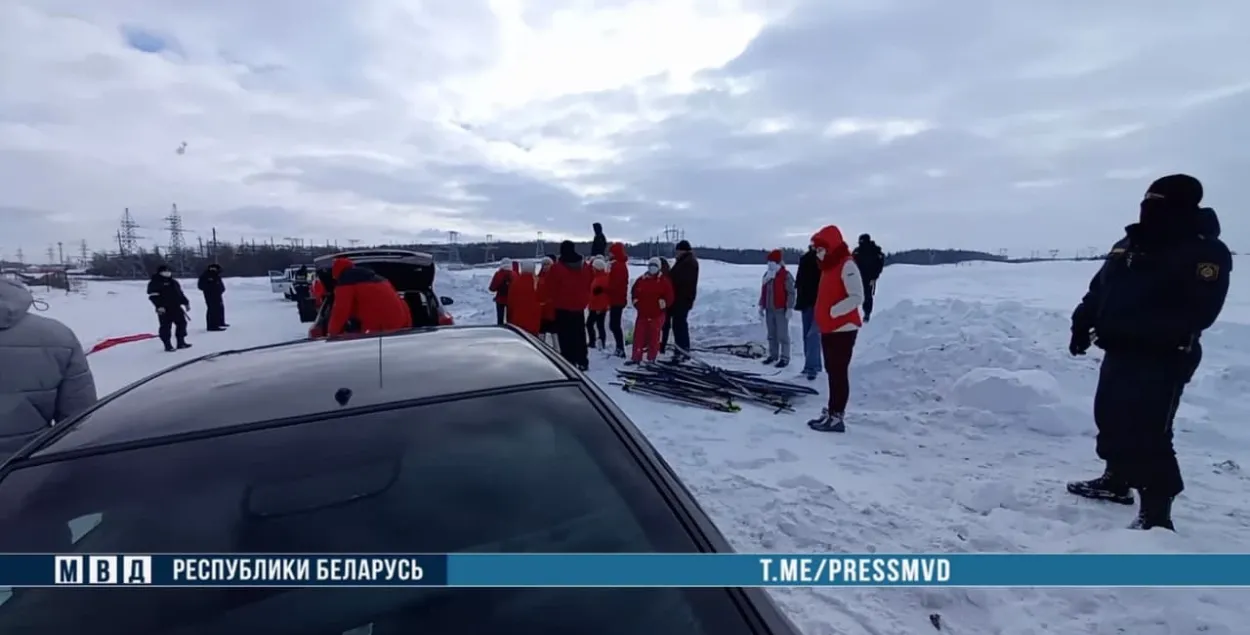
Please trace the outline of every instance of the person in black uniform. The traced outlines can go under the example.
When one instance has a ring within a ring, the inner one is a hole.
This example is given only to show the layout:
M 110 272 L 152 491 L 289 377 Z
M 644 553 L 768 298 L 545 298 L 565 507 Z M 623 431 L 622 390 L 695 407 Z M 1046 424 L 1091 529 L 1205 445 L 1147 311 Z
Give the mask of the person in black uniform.
M 1072 316 L 1071 354 L 1082 355 L 1094 344 L 1105 351 L 1094 401 L 1094 417 L 1098 430 L 1096 450 L 1106 466 L 1102 477 L 1067 484 L 1068 491 L 1080 496 L 1132 505 L 1132 488 L 1140 498 L 1139 512 L 1131 529 L 1174 528 L 1171 513 L 1173 499 L 1185 489 L 1173 446 L 1173 421 L 1184 386 L 1192 377 L 1201 358 L 1200 335 L 1217 320 L 1226 299 L 1232 265 L 1230 250 L 1210 231 L 1215 211 L 1199 207 L 1204 193 L 1201 183 L 1192 176 L 1177 174 L 1160 178 L 1150 186 L 1140 206 L 1140 221 L 1126 227 L 1126 236 L 1115 244 Z
M 166 265 L 161 265 L 150 279 L 147 289 L 148 298 L 155 308 L 158 315 L 159 326 L 158 335 L 167 352 L 192 347 L 186 340 L 187 332 L 186 311 L 190 310 L 190 305 L 180 285 Z M 176 341 L 176 348 L 171 342 L 171 328 Z
M 852 255 L 857 267 L 859 268 L 864 285 L 865 298 L 861 308 L 864 322 L 869 322 L 873 309 L 873 304 L 877 282 L 885 267 L 885 255 L 880 246 L 872 240 L 868 233 L 859 235 L 857 247 L 853 250 Z
M 208 331 L 224 331 L 228 325 L 225 321 L 224 306 L 224 299 L 225 287 L 221 275 L 221 266 L 215 263 L 209 265 L 199 277 L 197 287 L 202 292 L 205 303 L 206 317 L 206 327 Z

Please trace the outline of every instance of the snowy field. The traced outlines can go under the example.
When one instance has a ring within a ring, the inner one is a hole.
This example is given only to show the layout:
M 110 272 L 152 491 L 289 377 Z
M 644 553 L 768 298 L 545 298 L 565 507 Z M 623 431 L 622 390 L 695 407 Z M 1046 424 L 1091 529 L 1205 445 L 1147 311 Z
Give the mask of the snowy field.
M 852 370 L 853 391 L 846 435 L 814 433 L 803 424 L 822 404 L 815 398 L 807 411 L 785 416 L 748 406 L 735 415 L 671 406 L 606 388 L 674 466 L 738 550 L 756 552 L 1250 552 L 1250 479 L 1240 465 L 1250 463 L 1250 291 L 1247 276 L 1235 276 L 1225 314 L 1204 340 L 1207 357 L 1184 399 L 1177 421 L 1177 444 L 1188 487 L 1175 508 L 1179 533 L 1128 531 L 1133 509 L 1074 498 L 1062 488 L 1066 480 L 1096 476 L 1101 468 L 1093 452 L 1092 396 L 1100 353 L 1072 359 L 1066 352 L 1069 313 L 1083 292 L 1097 263 L 1052 263 L 888 268 L 879 286 L 877 312 L 860 337 Z M 1250 622 L 1250 591 L 1109 590 L 801 589 L 774 592 L 807 635 L 903 635 L 934 632 L 927 616 L 941 613 L 944 632 L 956 635 L 1122 634 L 1143 635 L 1244 635 Z M 206 333 L 194 281 L 183 281 L 194 306 L 189 352 L 166 355 L 156 341 L 127 344 L 89 357 L 103 394 L 190 356 L 298 338 L 306 333 L 293 305 L 270 293 L 267 279 L 228 279 L 227 333 Z M 105 337 L 154 332 L 156 323 L 140 282 L 90 282 L 80 295 L 40 294 L 51 305 L 46 314 L 65 321 L 88 346 Z M 763 268 L 703 262 L 698 304 L 691 318 L 694 339 L 764 340 L 754 305 Z M 437 291 L 456 300 L 451 309 L 460 324 L 492 322 L 495 315 L 486 289 L 491 269 L 439 272 Z M 615 360 L 593 356 L 590 376 L 607 386 Z M 715 357 L 721 365 L 760 370 L 755 362 Z

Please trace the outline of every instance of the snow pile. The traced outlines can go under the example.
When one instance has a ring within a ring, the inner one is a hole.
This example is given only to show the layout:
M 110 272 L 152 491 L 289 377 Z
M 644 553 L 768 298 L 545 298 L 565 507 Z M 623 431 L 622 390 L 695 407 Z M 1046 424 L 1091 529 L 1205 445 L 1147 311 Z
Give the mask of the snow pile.
M 1101 352 L 1074 359 L 1067 354 L 1068 316 L 1099 263 L 1053 263 L 888 268 L 878 290 L 878 311 L 859 336 L 852 368 L 852 394 L 846 435 L 815 434 L 803 424 L 824 398 L 813 398 L 801 413 L 776 415 L 753 407 L 728 415 L 666 404 L 608 387 L 617 360 L 595 354 L 590 373 L 649 437 L 737 548 L 746 552 L 904 553 L 963 552 L 1247 552 L 1250 544 L 1250 461 L 1250 401 L 1235 398 L 1250 390 L 1250 278 L 1235 278 L 1224 318 L 1204 338 L 1204 365 L 1188 389 L 1176 425 L 1178 451 L 1188 488 L 1175 509 L 1180 533 L 1128 531 L 1131 508 L 1076 499 L 1063 490 L 1065 480 L 1095 475 L 1101 467 L 1093 452 L 1092 396 Z M 1244 591 L 1089 589 L 777 589 L 775 595 L 807 635 L 887 635 L 935 632 L 927 616 L 940 613 L 944 632 L 966 635 L 1242 634 L 1250 617 Z M 690 321 L 695 343 L 764 339 L 755 310 L 762 268 L 702 261 L 699 299 Z M 229 280 L 226 299 L 229 333 L 204 334 L 198 297 L 190 337 L 198 354 L 302 337 L 294 306 L 269 293 L 268 280 Z M 85 296 L 48 294 L 49 315 L 64 320 L 87 342 L 156 329 L 140 282 L 92 282 Z M 140 341 L 91 356 L 102 391 L 113 390 L 186 357 L 162 353 L 158 344 Z M 437 291 L 456 300 L 451 310 L 461 324 L 494 322 L 488 268 L 439 272 Z M 716 356 L 717 365 L 761 372 L 759 363 Z

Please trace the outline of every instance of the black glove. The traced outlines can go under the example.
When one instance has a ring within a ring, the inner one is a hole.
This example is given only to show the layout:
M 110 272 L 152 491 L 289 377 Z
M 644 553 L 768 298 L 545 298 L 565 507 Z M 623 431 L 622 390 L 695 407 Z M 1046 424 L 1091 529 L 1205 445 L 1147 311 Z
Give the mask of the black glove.
M 604 289 L 600 287 L 597 287 L 592 290 L 593 295 L 601 295 L 604 293 Z
M 1071 355 L 1076 356 L 1084 355 L 1092 345 L 1093 338 L 1091 330 L 1085 329 L 1076 329 L 1074 328 L 1071 333 L 1071 337 L 1069 345 L 1069 351 Z

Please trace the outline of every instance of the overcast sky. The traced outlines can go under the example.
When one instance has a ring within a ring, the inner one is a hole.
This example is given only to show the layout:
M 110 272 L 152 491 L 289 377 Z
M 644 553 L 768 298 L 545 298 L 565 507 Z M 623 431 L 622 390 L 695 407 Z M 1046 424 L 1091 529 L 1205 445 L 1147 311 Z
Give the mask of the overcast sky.
M 602 221 L 612 239 L 641 240 L 677 224 L 695 244 L 764 247 L 805 245 L 813 229 L 834 222 L 851 234 L 870 232 L 888 249 L 923 247 L 1075 251 L 1114 242 L 1152 177 L 1181 170 L 1202 178 L 1232 247 L 1250 247 L 1250 224 L 1240 212 L 1250 171 L 1250 1 L 1238 0 L 187 0 L 6 0 L 0 3 L 0 252 L 10 258 L 19 247 L 34 261 L 54 241 L 102 248 L 113 240 L 123 208 L 130 208 L 148 237 L 168 242 L 160 218 L 177 202 L 193 243 L 215 227 L 223 238 L 424 242 L 456 229 L 466 241 L 490 233 L 498 239 L 589 237 L 590 222 Z

